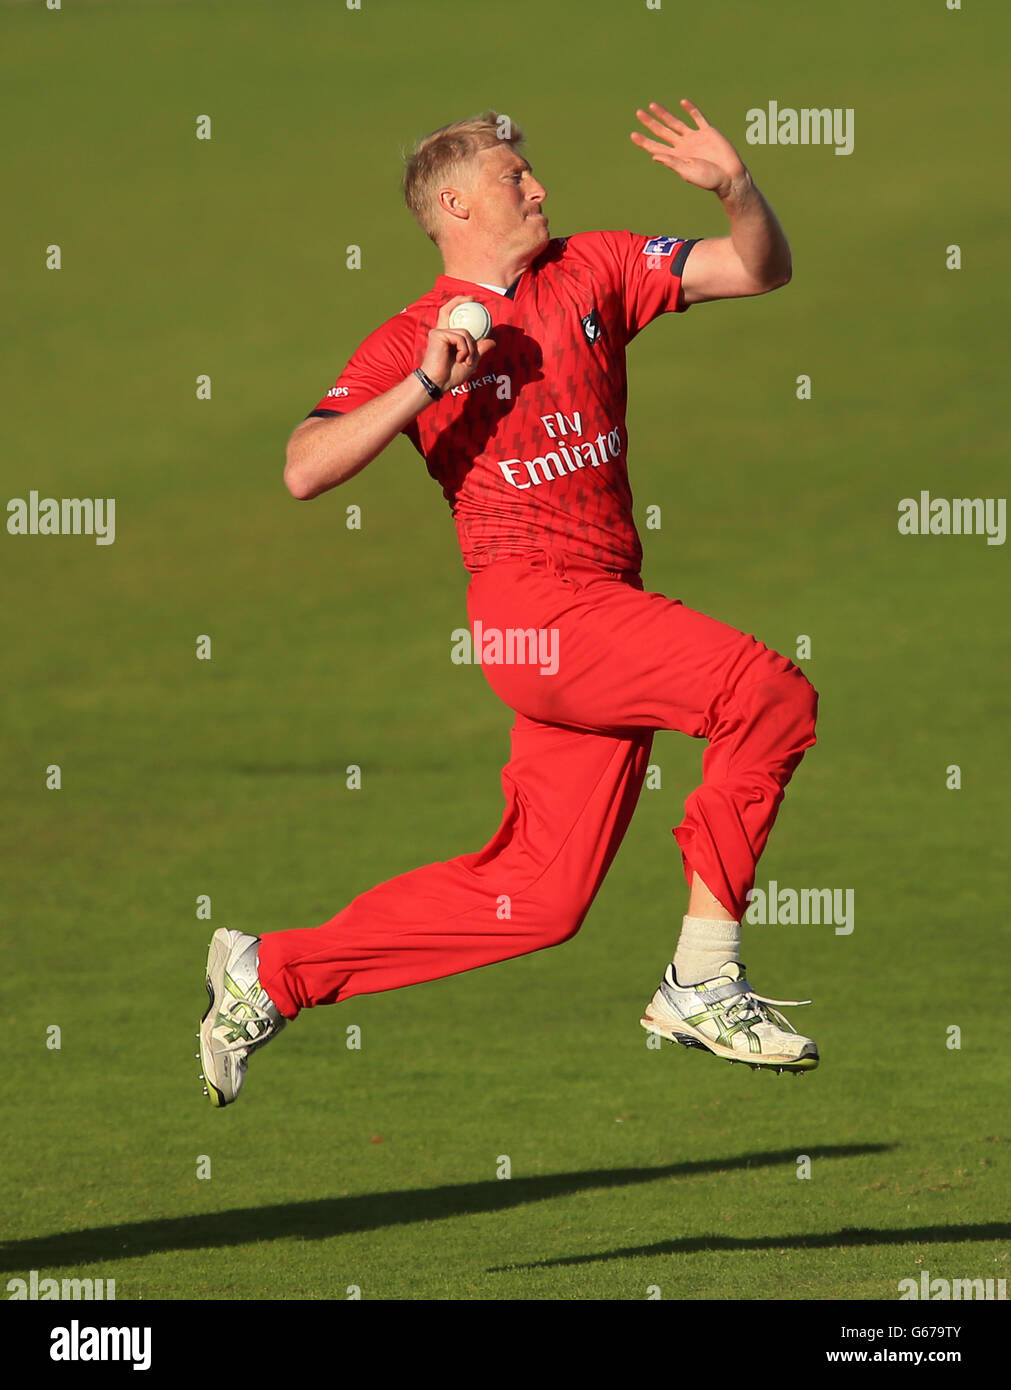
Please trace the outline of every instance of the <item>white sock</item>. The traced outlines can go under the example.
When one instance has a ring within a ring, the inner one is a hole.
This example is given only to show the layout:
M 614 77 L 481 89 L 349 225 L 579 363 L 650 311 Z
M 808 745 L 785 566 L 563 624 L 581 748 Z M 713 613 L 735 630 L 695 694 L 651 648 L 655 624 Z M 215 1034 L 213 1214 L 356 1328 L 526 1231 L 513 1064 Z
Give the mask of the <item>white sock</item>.
M 679 985 L 696 984 L 715 977 L 728 961 L 739 961 L 741 934 L 741 923 L 685 916 L 673 959 L 675 971 Z

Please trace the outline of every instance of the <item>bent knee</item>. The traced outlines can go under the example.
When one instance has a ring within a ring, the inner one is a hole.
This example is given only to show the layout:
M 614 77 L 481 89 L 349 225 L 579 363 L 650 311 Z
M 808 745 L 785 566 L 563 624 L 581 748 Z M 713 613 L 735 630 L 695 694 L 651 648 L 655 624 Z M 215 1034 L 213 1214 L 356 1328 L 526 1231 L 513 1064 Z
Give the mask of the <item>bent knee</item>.
M 545 949 L 565 943 L 578 933 L 589 910 L 588 904 L 585 908 L 578 907 L 570 907 L 563 909 L 557 906 L 550 908 L 544 907 L 531 914 L 531 937 L 535 944 L 531 945 L 530 950 Z
M 813 732 L 817 719 L 819 695 L 817 690 L 800 669 L 794 666 L 787 674 L 791 681 L 789 702 L 799 720 L 809 724 Z
M 754 713 L 774 717 L 779 724 L 807 737 L 813 737 L 817 719 L 818 692 L 800 669 L 791 663 L 784 668 L 770 671 L 737 692 L 737 702 Z

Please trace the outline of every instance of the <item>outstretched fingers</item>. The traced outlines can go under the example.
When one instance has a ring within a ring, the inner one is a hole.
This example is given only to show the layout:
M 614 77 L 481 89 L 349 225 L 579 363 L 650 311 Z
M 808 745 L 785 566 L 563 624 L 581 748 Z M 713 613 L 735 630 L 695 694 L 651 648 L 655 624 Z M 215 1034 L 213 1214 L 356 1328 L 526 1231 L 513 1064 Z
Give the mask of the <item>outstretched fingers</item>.
M 662 144 L 650 139 L 639 132 L 631 132 L 630 139 L 641 148 L 652 154 L 655 158 L 659 156 L 668 156 L 672 154 L 671 144 L 667 143 Z
M 685 111 L 696 123 L 696 128 L 688 125 L 658 102 L 651 102 L 648 109 L 637 108 L 635 115 L 641 124 L 667 146 L 677 149 L 680 140 L 711 128 L 703 113 L 689 99 L 684 99 L 679 103 Z M 647 139 L 638 132 L 631 135 L 634 142 L 654 155 L 663 151 L 663 146 Z
M 690 115 L 695 122 L 697 126 L 701 128 L 708 127 L 709 123 L 700 109 L 687 99 L 682 99 L 680 102 L 681 107 Z
M 658 102 L 650 102 L 649 109 L 653 116 L 663 122 L 664 126 L 680 135 L 689 134 L 690 128 L 681 119 Z M 641 113 L 637 113 L 641 118 Z
M 635 115 L 642 125 L 669 145 L 673 144 L 676 138 L 688 133 L 688 129 L 680 120 L 675 125 L 666 123 L 659 119 L 659 113 L 664 108 L 657 108 L 657 103 L 651 103 L 651 110 L 657 114 L 641 109 L 637 109 Z M 676 119 L 671 117 L 671 122 Z

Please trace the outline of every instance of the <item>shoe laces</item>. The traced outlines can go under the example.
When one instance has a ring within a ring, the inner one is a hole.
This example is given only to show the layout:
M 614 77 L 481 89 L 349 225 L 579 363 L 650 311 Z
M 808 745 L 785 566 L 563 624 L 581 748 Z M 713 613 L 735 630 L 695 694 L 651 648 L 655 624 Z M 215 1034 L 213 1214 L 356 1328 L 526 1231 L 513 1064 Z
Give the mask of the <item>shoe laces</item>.
M 778 1010 L 784 1007 L 798 1007 L 810 1004 L 812 1000 L 777 1000 L 759 994 L 750 987 L 744 979 L 744 966 L 740 965 L 742 983 L 747 991 L 726 1009 L 726 1017 L 732 1022 L 746 1025 L 759 1022 L 771 1023 L 793 1033 L 797 1031 Z
M 778 1000 L 757 994 L 749 989 L 749 997 L 757 1001 L 761 1004 L 777 1007 L 799 1007 L 811 1004 L 812 1000 Z
M 724 1016 L 726 1021 L 731 1024 L 746 1026 L 753 1024 L 772 1021 L 771 1013 L 755 995 L 749 993 L 742 996 L 726 1007 Z
M 230 1007 L 227 1013 L 223 1012 L 218 1016 L 231 1030 L 241 1034 L 237 1039 L 216 1049 L 217 1053 L 228 1053 L 243 1050 L 249 1051 L 255 1046 L 266 1041 L 270 1034 L 278 1025 L 269 1012 L 254 999 L 244 998 L 235 1001 Z M 248 1011 L 242 1016 L 238 1016 L 240 1010 Z

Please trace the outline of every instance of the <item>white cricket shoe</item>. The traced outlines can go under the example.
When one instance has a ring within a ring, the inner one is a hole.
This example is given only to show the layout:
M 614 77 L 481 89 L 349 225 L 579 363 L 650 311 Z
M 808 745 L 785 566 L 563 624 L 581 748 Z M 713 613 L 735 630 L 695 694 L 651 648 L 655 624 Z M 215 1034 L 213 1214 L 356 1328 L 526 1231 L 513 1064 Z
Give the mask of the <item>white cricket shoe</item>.
M 244 1081 L 248 1056 L 274 1038 L 287 1023 L 260 984 L 257 969 L 259 938 L 223 928 L 215 931 L 210 944 L 206 973 L 209 1002 L 200 1026 L 200 1057 L 204 1070 L 205 1092 L 217 1108 L 234 1102 Z
M 779 1001 L 756 994 L 744 978 L 743 963 L 727 962 L 715 978 L 685 987 L 679 984 L 672 963 L 640 1022 L 647 1030 L 686 1046 L 703 1048 L 718 1057 L 751 1065 L 754 1069 L 768 1068 L 799 1073 L 816 1068 L 820 1058 L 814 1041 L 799 1034 L 777 1008 L 799 1006 L 812 1001 Z

